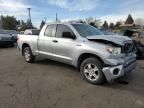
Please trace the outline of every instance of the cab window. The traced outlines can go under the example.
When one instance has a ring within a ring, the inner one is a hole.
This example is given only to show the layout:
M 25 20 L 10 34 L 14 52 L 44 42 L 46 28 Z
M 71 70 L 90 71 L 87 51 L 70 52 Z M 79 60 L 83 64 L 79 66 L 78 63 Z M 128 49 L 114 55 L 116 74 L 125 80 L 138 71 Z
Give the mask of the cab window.
M 45 31 L 44 35 L 50 37 L 52 37 L 55 25 L 48 25 Z
M 62 33 L 65 32 L 71 32 L 69 33 L 73 34 L 73 31 L 66 25 L 58 24 L 57 26 L 56 33 L 56 37 L 59 38 L 65 38 L 63 37 L 62 37 Z

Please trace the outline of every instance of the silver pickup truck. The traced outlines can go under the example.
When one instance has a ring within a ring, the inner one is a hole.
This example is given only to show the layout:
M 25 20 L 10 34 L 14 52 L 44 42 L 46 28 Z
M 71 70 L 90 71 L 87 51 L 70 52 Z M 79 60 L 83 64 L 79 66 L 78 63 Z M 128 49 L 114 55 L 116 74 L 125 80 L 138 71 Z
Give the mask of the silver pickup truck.
M 18 35 L 18 47 L 27 62 L 31 63 L 34 62 L 36 56 L 42 56 L 49 59 L 61 62 L 75 66 L 81 73 L 84 79 L 93 84 L 102 84 L 106 81 L 111 82 L 118 78 L 123 76 L 135 69 L 136 65 L 136 60 L 135 49 L 133 45 L 133 43 L 131 39 L 127 37 L 115 35 L 104 35 L 102 32 L 95 28 L 91 26 L 86 24 L 74 23 L 55 23 L 51 24 L 46 24 L 42 29 L 39 35 L 33 35 L 29 36 L 25 35 Z

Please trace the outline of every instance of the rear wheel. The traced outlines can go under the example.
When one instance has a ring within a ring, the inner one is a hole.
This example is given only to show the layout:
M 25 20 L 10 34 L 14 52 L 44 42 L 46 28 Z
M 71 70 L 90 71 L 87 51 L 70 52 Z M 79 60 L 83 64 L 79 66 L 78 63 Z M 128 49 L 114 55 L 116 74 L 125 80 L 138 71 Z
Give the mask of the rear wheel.
M 32 52 L 30 48 L 31 47 L 25 47 L 23 50 L 23 55 L 25 59 L 26 62 L 31 63 L 35 61 L 35 56 L 33 56 Z
M 96 58 L 95 58 L 91 57 L 93 58 L 88 58 L 84 60 L 81 64 L 80 69 L 81 73 L 85 80 L 89 82 L 89 83 L 96 84 L 102 84 L 106 81 L 105 78 L 105 77 L 102 71 L 102 63 Z

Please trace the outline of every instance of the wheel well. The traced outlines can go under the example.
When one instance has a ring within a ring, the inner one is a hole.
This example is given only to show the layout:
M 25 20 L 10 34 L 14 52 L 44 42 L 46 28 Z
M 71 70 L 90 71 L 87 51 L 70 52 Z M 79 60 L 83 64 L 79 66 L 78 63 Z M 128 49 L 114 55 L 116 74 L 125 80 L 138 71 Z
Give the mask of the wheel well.
M 86 53 L 79 56 L 81 57 L 78 58 L 77 67 L 78 71 L 80 71 L 80 66 L 83 61 L 84 60 L 90 57 L 93 57 L 98 59 L 102 64 L 103 66 L 104 64 L 104 63 L 102 59 L 98 56 L 94 54 Z
M 25 42 L 22 46 L 22 54 L 23 56 L 23 52 L 24 48 L 29 47 L 31 47 L 26 43 Z

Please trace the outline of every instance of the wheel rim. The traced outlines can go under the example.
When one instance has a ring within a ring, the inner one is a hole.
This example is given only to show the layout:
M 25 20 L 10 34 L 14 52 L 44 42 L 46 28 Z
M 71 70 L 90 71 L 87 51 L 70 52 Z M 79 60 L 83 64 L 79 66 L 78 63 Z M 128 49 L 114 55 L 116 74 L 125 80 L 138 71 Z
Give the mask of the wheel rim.
M 29 61 L 30 59 L 30 55 L 31 57 L 29 50 L 25 50 L 24 54 L 26 61 Z
M 83 69 L 84 73 L 84 74 L 88 80 L 89 79 L 90 81 L 94 81 L 98 79 L 99 75 L 99 70 L 97 66 L 91 63 L 88 64 L 87 63 L 84 67 L 84 71 Z

